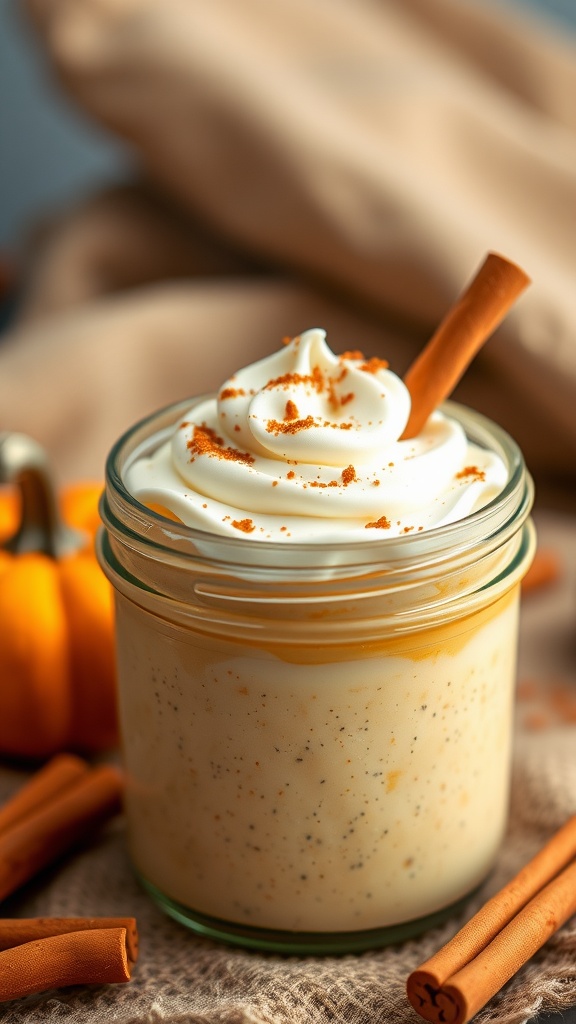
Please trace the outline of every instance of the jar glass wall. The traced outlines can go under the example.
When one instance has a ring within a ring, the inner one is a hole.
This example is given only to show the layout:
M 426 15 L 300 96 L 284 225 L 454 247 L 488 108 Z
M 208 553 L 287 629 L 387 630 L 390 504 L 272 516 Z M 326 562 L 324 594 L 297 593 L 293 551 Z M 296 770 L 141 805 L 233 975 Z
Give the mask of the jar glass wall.
M 122 478 L 131 461 L 154 450 L 190 405 L 190 401 L 152 416 L 125 435 L 109 456 L 99 558 L 116 591 L 120 707 L 127 780 L 126 806 L 132 862 L 147 888 L 168 912 L 201 933 L 250 946 L 296 952 L 352 951 L 404 938 L 436 922 L 481 883 L 494 861 L 505 829 L 508 801 L 519 586 L 533 554 L 532 486 L 515 443 L 492 423 L 449 402 L 448 409 L 474 442 L 497 452 L 508 467 L 508 485 L 488 506 L 457 523 L 417 535 L 352 544 L 277 544 L 209 535 L 174 522 L 139 504 L 127 491 Z

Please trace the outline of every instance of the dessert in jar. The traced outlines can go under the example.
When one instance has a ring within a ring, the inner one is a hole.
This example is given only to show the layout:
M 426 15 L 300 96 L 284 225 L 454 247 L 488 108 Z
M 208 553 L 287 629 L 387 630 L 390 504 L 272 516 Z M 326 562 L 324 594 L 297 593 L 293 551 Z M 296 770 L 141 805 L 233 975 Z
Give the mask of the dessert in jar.
M 234 374 L 215 395 L 180 403 L 139 424 L 120 440 L 109 457 L 99 558 L 116 591 L 120 708 L 127 779 L 126 805 L 131 856 L 144 885 L 168 912 L 200 933 L 255 947 L 299 952 L 356 950 L 409 936 L 439 919 L 482 882 L 494 860 L 506 826 L 520 581 L 532 557 L 531 484 L 517 446 L 498 426 L 450 402 L 430 414 L 414 436 L 407 436 L 411 393 L 385 362 L 354 351 L 333 355 L 321 330 L 313 329 L 288 342 L 279 352 Z

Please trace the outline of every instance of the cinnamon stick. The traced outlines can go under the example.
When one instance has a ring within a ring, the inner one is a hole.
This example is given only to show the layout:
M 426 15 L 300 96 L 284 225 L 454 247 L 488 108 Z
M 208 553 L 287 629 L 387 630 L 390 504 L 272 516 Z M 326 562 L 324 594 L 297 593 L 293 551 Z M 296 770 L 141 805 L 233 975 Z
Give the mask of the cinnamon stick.
M 0 952 L 33 941 L 79 931 L 118 928 L 125 928 L 127 954 L 130 961 L 134 964 L 138 957 L 138 935 L 136 919 L 132 917 L 42 917 L 34 918 L 0 919 Z
M 120 772 L 112 766 L 104 765 L 90 770 L 50 799 L 43 806 L 33 809 L 0 834 L 0 900 L 3 899 L 40 870 L 85 838 L 86 833 L 103 824 L 107 819 L 121 810 L 122 778 Z
M 0 953 L 0 1000 L 5 1001 L 53 988 L 75 985 L 129 982 L 131 969 L 126 944 L 127 931 L 123 927 L 112 927 L 72 932 L 28 942 Z
M 412 1006 L 423 1018 L 436 1024 L 465 1024 L 576 910 L 576 863 L 570 863 L 576 855 L 576 814 L 563 826 L 526 866 L 469 921 L 443 948 L 409 976 L 407 983 L 407 995 Z
M 87 762 L 72 754 L 61 754 L 55 756 L 33 775 L 0 809 L 0 834 L 34 810 L 42 806 L 52 798 L 88 772 L 90 767 Z
M 401 439 L 410 439 L 419 433 L 429 416 L 449 395 L 480 348 L 500 323 L 517 298 L 531 281 L 521 268 L 497 253 L 489 253 L 470 284 L 445 316 L 426 346 L 408 370 L 404 379 L 412 400 L 411 414 Z

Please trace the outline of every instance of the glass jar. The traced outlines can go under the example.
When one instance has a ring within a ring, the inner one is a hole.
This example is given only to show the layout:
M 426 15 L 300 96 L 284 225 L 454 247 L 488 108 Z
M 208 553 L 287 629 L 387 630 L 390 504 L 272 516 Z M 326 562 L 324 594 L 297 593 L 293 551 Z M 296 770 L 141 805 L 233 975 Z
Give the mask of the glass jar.
M 457 523 L 421 533 L 351 544 L 282 544 L 210 535 L 171 520 L 134 500 L 122 481 L 127 466 L 165 441 L 192 403 L 189 399 L 138 424 L 120 439 L 109 456 L 98 557 L 115 590 L 120 713 L 127 781 L 126 808 L 131 857 L 144 886 L 168 913 L 200 934 L 250 947 L 297 953 L 356 951 L 407 938 L 445 918 L 488 874 L 501 842 L 507 818 L 520 582 L 533 556 L 532 485 L 517 446 L 498 426 L 451 402 L 444 409 L 462 424 L 470 440 L 499 454 L 508 468 L 508 485 L 487 506 Z

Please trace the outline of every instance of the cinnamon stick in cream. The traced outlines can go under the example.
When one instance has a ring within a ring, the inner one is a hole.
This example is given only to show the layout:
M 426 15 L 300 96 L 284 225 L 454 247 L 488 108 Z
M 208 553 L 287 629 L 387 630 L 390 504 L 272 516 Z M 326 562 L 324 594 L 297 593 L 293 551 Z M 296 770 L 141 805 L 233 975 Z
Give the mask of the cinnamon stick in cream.
M 576 863 L 570 863 L 576 856 L 576 814 L 561 828 L 533 859 L 464 926 L 443 948 L 409 976 L 407 983 L 407 993 L 410 1003 L 421 1016 L 435 1024 L 465 1024 L 576 910 Z
M 497 327 L 530 280 L 523 270 L 497 253 L 489 253 L 470 284 L 443 319 L 428 343 L 407 372 L 404 379 L 412 400 L 411 414 L 402 439 L 412 438 L 419 433 L 429 416 L 449 395 L 480 348 Z

